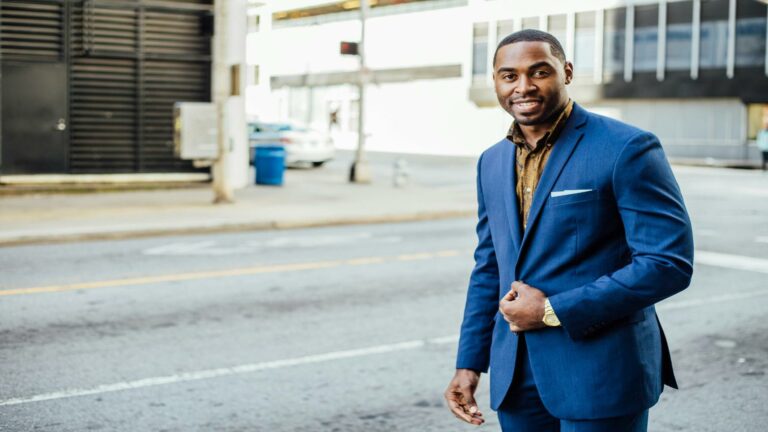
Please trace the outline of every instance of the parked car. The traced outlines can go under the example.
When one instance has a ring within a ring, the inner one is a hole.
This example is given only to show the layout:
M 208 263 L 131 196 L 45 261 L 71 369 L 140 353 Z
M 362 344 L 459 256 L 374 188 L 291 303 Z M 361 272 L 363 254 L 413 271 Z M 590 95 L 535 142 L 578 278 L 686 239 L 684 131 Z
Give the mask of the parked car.
M 254 164 L 255 147 L 269 145 L 282 145 L 286 151 L 286 165 L 294 165 L 310 164 L 315 167 L 319 167 L 334 157 L 335 149 L 333 142 L 329 134 L 301 126 L 294 123 L 277 123 L 253 122 L 248 124 L 249 135 L 250 163 Z

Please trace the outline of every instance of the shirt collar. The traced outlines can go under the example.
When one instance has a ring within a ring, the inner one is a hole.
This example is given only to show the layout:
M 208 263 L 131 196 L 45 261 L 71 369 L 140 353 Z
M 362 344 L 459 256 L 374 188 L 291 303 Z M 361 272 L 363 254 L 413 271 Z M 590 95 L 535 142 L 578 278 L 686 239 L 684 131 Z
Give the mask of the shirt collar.
M 557 139 L 571 113 L 573 106 L 573 102 L 570 98 L 565 107 L 560 113 L 554 124 L 536 144 L 536 150 L 544 146 L 541 144 L 553 145 Z M 517 122 L 513 122 L 508 131 L 507 138 L 517 146 L 521 148 L 525 148 L 531 151 L 531 147 L 527 142 Z

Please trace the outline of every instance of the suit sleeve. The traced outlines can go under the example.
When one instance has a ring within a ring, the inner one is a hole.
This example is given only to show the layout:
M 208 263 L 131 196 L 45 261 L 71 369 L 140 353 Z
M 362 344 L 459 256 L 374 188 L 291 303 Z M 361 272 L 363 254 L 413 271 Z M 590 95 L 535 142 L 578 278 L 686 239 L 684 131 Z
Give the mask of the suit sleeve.
M 478 238 L 478 244 L 474 252 L 475 265 L 470 277 L 459 343 L 456 368 L 471 369 L 483 372 L 487 372 L 489 366 L 491 341 L 494 322 L 493 318 L 498 310 L 499 296 L 499 272 L 483 195 L 481 177 L 482 155 L 478 163 L 477 177 L 478 221 L 476 230 Z
M 612 184 L 618 210 L 624 226 L 627 244 L 631 252 L 631 262 L 613 273 L 605 275 L 591 283 L 551 296 L 550 302 L 565 329 L 573 339 L 586 337 L 613 321 L 645 308 L 683 290 L 690 284 L 693 268 L 693 239 L 690 220 L 680 191 L 657 137 L 647 133 L 641 133 L 628 140 L 617 159 L 613 171 Z

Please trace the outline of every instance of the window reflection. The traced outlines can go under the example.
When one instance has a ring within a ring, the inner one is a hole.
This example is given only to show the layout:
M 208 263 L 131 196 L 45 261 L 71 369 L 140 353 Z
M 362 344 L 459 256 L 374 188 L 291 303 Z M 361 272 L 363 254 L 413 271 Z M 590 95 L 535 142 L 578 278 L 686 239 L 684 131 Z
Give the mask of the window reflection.
M 604 67 L 604 78 L 605 82 L 611 82 L 614 78 L 622 75 L 624 68 L 626 11 L 625 8 L 605 10 L 604 41 L 604 57 L 603 61 Z
M 594 70 L 595 51 L 596 27 L 595 12 L 576 13 L 575 20 L 576 27 L 575 31 L 574 52 L 574 69 L 576 74 L 585 75 L 591 75 Z
M 540 27 L 540 22 L 539 17 L 527 17 L 522 19 L 522 28 L 525 29 L 539 29 Z
M 737 67 L 756 67 L 763 66 L 765 62 L 766 51 L 766 5 L 753 0 L 742 0 L 737 2 L 736 42 L 735 63 Z
M 658 47 L 658 5 L 645 5 L 635 7 L 634 47 L 633 70 L 637 72 L 651 72 L 655 71 L 657 67 Z
M 692 35 L 693 36 L 692 24 L 693 12 L 693 1 L 684 1 L 682 2 L 675 2 L 667 4 L 667 27 L 666 66 L 666 70 L 671 71 L 690 71 L 691 65 Z
M 727 63 L 728 15 L 729 0 L 708 0 L 701 3 L 701 26 L 700 35 L 701 39 L 700 46 L 700 65 L 701 69 L 716 69 L 725 68 Z
M 497 43 L 501 41 L 501 40 L 515 31 L 514 26 L 514 20 L 502 20 L 497 23 Z
M 554 36 L 560 43 L 564 48 L 566 44 L 566 33 L 567 19 L 565 13 L 560 15 L 555 15 L 548 17 L 548 32 Z
M 474 23 L 473 38 L 473 61 L 472 66 L 473 82 L 484 81 L 488 70 L 488 64 L 489 62 L 487 50 L 488 42 L 488 23 Z

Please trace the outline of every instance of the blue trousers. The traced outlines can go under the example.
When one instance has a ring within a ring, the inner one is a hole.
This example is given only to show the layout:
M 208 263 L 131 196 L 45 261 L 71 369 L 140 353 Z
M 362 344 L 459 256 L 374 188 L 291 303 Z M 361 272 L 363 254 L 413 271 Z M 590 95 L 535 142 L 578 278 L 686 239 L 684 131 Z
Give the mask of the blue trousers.
M 524 336 L 521 334 L 519 343 L 515 376 L 508 392 L 497 413 L 503 432 L 647 432 L 648 416 L 648 410 L 627 416 L 601 419 L 579 420 L 558 419 L 548 412 L 541 400 L 532 373 Z

